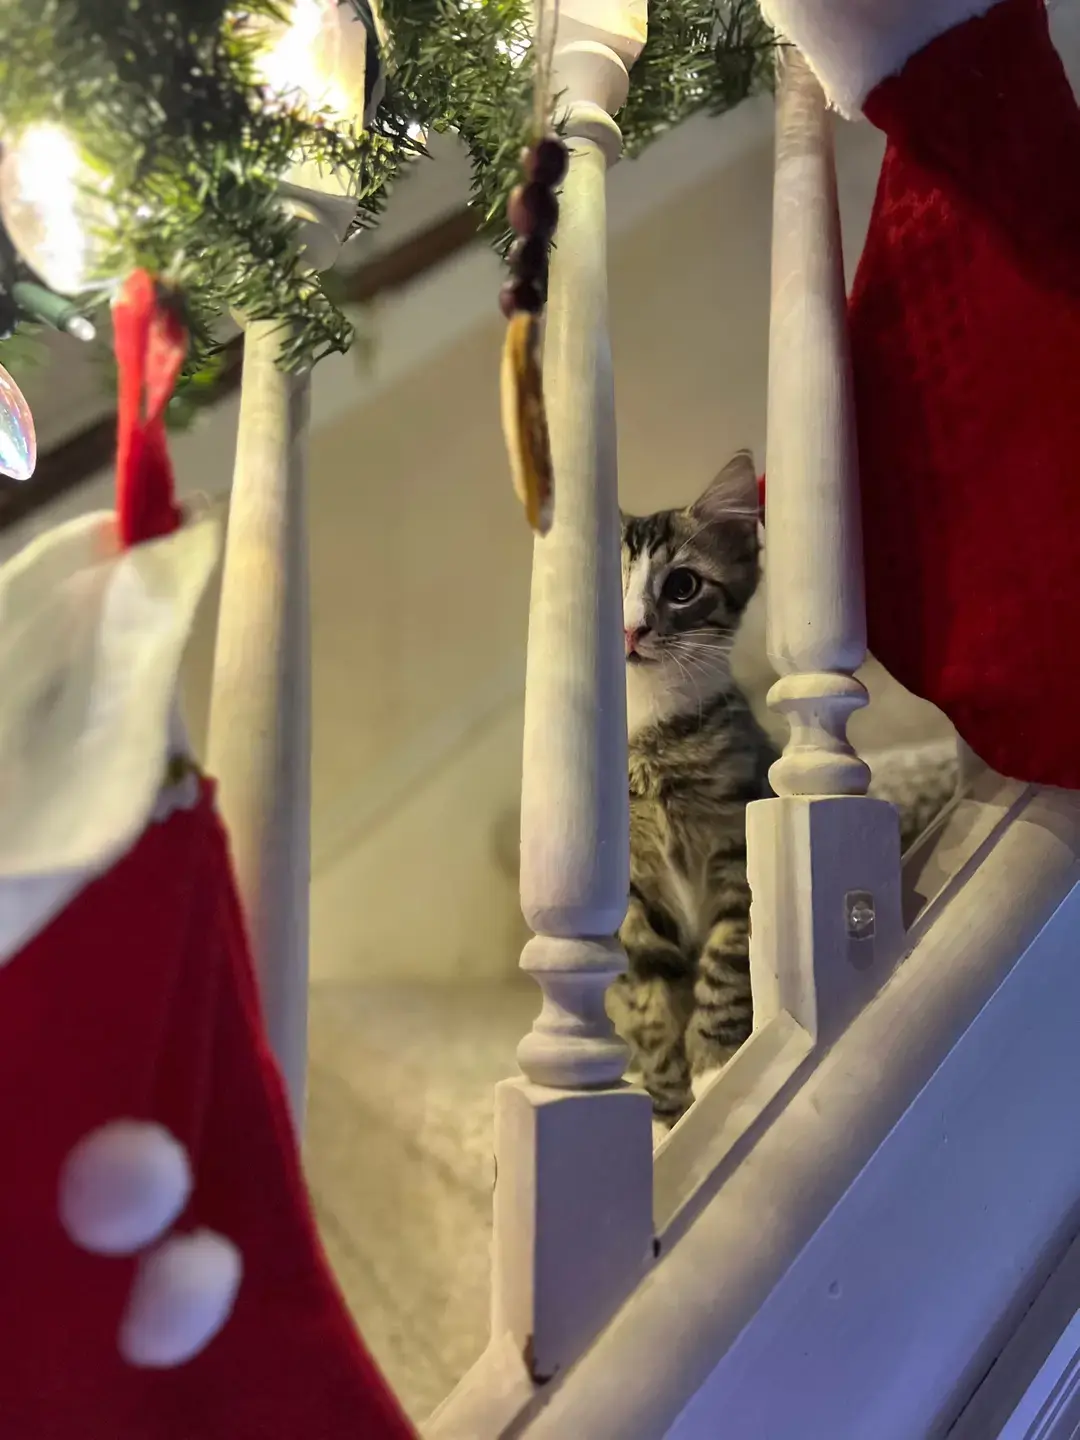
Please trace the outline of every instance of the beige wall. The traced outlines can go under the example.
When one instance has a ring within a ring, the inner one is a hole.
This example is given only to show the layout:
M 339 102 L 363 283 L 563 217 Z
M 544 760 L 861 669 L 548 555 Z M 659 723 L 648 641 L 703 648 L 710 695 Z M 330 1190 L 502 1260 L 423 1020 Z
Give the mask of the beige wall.
M 522 940 L 513 876 L 530 538 L 509 484 L 498 425 L 497 381 L 501 326 L 494 306 L 500 271 L 491 256 L 477 250 L 369 318 L 379 360 L 370 372 L 350 360 L 325 362 L 316 373 L 310 476 L 314 698 L 313 977 L 448 977 L 511 974 Z M 770 107 L 763 99 L 722 120 L 686 127 L 612 175 L 611 322 L 616 377 L 622 497 L 627 508 L 645 510 L 688 501 L 738 446 L 764 450 L 771 175 Z M 173 443 L 181 489 L 224 492 L 231 462 L 236 407 L 230 403 L 202 429 Z M 840 129 L 840 178 L 849 248 L 858 251 L 872 194 L 881 141 L 866 125 Z M 189 654 L 184 688 L 192 731 L 201 742 L 211 656 L 215 597 L 210 596 Z M 858 723 L 871 739 L 927 726 L 926 711 L 890 700 Z M 741 669 L 760 701 L 768 676 L 758 615 L 748 628 Z M 111 479 L 33 519 L 31 529 L 108 500 Z
M 477 252 L 424 281 L 369 320 L 378 358 L 370 374 L 349 359 L 325 361 L 316 373 L 311 478 L 315 707 L 313 903 L 314 976 L 477 975 L 511 972 L 520 940 L 512 871 L 529 556 L 529 536 L 508 484 L 497 423 L 496 386 L 500 326 L 494 314 L 499 272 L 492 258 Z M 627 508 L 646 509 L 686 501 L 738 445 L 764 451 L 771 170 L 770 105 L 765 97 L 716 122 L 692 122 L 612 173 L 611 321 L 616 372 L 622 494 Z M 849 261 L 861 246 L 881 152 L 881 138 L 866 124 L 838 129 L 839 180 Z M 184 490 L 225 491 L 231 462 L 236 405 L 227 403 L 206 427 L 173 443 L 178 478 Z M 941 720 L 871 673 L 875 703 L 855 719 L 853 733 L 863 747 L 941 730 Z M 212 596 L 190 653 L 185 686 L 193 732 L 202 737 L 213 620 Z M 0 558 L 45 524 L 109 502 L 109 476 L 0 539 Z M 748 627 L 740 666 L 759 701 L 768 679 L 758 612 Z M 1075 73 L 1080 49 L 1080 6 L 1062 4 L 1053 10 L 1058 37 Z M 67 392 L 39 396 L 43 434 L 86 400 Z
M 513 872 L 530 541 L 509 486 L 497 423 L 496 382 L 501 326 L 494 317 L 445 353 L 316 437 L 313 455 L 316 827 L 313 958 L 315 976 L 474 976 L 512 972 L 521 941 Z M 768 136 L 741 158 L 614 241 L 609 262 L 623 504 L 641 510 L 686 502 L 739 445 L 764 453 L 771 159 Z M 844 132 L 844 191 L 858 245 L 871 195 L 878 138 L 864 127 Z M 920 708 L 892 698 L 876 739 L 933 723 Z M 748 633 L 742 668 L 760 696 L 767 675 L 759 622 Z

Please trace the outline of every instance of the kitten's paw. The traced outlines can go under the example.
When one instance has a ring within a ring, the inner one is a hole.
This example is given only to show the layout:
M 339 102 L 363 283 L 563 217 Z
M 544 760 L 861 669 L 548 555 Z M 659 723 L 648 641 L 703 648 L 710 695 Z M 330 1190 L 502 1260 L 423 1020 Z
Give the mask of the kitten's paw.
M 701 1034 L 696 1025 L 692 1023 L 687 1030 L 686 1044 L 691 1076 L 691 1085 L 695 1099 L 699 1092 L 701 1081 L 710 1079 L 716 1072 L 728 1063 L 740 1047 L 720 1044 L 710 1037 Z
M 709 1088 L 714 1078 L 721 1073 L 722 1066 L 714 1065 L 693 1076 L 691 1083 L 692 1093 L 695 1101 L 699 1099 L 704 1091 Z
M 654 1116 L 652 1120 L 652 1138 L 653 1150 L 655 1151 L 661 1143 L 671 1132 L 671 1125 L 664 1121 L 658 1119 Z

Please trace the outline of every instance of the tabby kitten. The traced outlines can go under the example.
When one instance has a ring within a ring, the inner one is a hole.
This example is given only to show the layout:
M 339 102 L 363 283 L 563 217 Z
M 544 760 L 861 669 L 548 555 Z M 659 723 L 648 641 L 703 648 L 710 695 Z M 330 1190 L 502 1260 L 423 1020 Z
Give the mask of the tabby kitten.
M 692 1101 L 691 1077 L 721 1065 L 750 1034 L 752 1014 L 749 968 L 749 891 L 746 875 L 745 806 L 771 793 L 766 772 L 777 754 L 731 676 L 729 660 L 736 629 L 760 579 L 756 472 L 750 454 L 739 453 L 691 507 L 624 519 L 622 550 L 630 779 L 631 887 L 628 914 L 619 934 L 629 960 L 628 973 L 611 988 L 609 1003 L 616 1026 L 630 1045 L 658 1120 L 672 1125 Z

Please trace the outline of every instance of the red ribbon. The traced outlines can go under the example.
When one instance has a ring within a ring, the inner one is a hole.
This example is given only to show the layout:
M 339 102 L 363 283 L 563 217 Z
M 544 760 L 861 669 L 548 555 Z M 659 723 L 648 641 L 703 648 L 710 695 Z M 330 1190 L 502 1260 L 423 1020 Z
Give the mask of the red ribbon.
M 181 524 L 181 513 L 175 501 L 173 475 L 167 449 L 164 412 L 172 395 L 187 352 L 187 333 L 176 309 L 149 272 L 139 270 L 128 277 L 113 307 L 114 347 L 118 366 L 117 507 L 119 534 L 125 548 L 170 533 Z

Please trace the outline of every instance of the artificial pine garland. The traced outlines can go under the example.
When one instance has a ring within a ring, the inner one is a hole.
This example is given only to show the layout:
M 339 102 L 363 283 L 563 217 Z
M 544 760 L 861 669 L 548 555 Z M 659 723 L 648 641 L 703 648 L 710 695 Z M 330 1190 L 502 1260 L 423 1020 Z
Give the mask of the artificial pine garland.
M 187 295 L 196 365 L 213 349 L 213 323 L 232 307 L 256 318 L 279 317 L 292 323 L 286 363 L 298 367 L 349 345 L 351 328 L 297 254 L 293 223 L 278 201 L 277 182 L 298 156 L 356 174 L 360 216 L 369 224 L 379 212 L 386 184 L 412 146 L 404 134 L 364 133 L 266 103 L 251 67 L 251 29 L 231 23 L 228 0 L 0 0 L 0 119 L 5 129 L 40 120 L 59 123 L 76 139 L 108 185 L 117 225 L 102 269 L 120 276 L 139 266 L 170 275 Z M 280 14 L 272 0 L 244 0 L 247 12 L 263 18 Z
M 515 182 L 532 112 L 533 58 L 529 45 L 530 0 L 380 0 L 390 38 L 387 89 L 368 130 L 270 104 L 254 73 L 252 30 L 237 20 L 237 0 L 0 0 L 0 133 L 37 121 L 58 122 L 74 137 L 102 177 L 117 216 L 103 270 L 120 276 L 139 266 L 170 276 L 186 293 L 196 370 L 215 352 L 215 323 L 229 311 L 290 322 L 282 363 L 297 369 L 350 346 L 352 326 L 296 251 L 295 224 L 278 201 L 277 180 L 300 158 L 355 176 L 358 227 L 376 223 L 390 183 L 419 149 L 415 128 L 459 133 L 472 156 L 474 201 L 501 240 L 506 197 Z M 650 0 L 648 43 L 633 73 L 629 102 L 618 118 L 630 153 L 699 109 L 721 114 L 768 80 L 773 39 L 753 0 Z M 281 19 L 288 13 L 288 0 L 242 0 L 245 15 Z
M 772 83 L 775 35 L 763 19 L 756 0 L 649 0 L 649 28 L 646 46 L 633 69 L 628 100 L 617 117 L 627 155 L 636 155 L 662 132 L 702 111 L 717 117 Z
M 529 137 L 535 75 L 534 54 L 530 46 L 531 0 L 381 0 L 380 7 L 390 35 L 387 92 L 377 120 L 383 118 L 382 110 L 411 112 L 423 128 L 437 132 L 455 130 L 465 143 L 472 161 L 473 201 L 482 211 L 483 224 L 503 240 L 506 197 L 520 175 L 520 154 Z
M 457 130 L 469 149 L 473 165 L 473 202 L 482 209 L 484 224 L 503 251 L 512 237 L 504 221 L 507 197 L 520 178 L 520 154 L 530 138 L 534 73 L 529 43 L 531 8 L 529 0 L 380 0 L 392 38 L 391 75 L 382 123 L 400 109 L 416 117 L 428 130 Z M 649 0 L 647 42 L 632 72 L 629 99 L 617 117 L 627 155 L 634 156 L 666 130 L 703 110 L 717 116 L 771 83 L 775 37 L 763 19 L 756 0 Z

